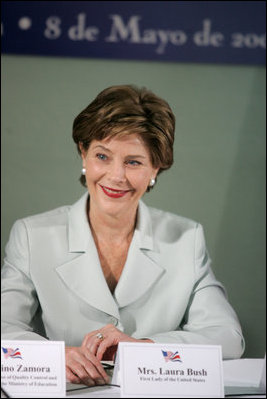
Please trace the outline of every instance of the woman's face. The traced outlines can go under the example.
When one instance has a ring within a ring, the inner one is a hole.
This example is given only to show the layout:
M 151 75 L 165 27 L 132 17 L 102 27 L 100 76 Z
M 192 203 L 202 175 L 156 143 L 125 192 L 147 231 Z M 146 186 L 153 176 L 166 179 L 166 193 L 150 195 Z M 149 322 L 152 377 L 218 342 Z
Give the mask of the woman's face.
M 133 134 L 122 138 L 107 138 L 101 141 L 95 140 L 92 141 L 87 151 L 82 150 L 83 167 L 86 169 L 86 176 L 87 187 L 90 194 L 90 210 L 93 204 L 93 209 L 112 215 L 118 215 L 136 210 L 139 200 L 146 191 L 151 179 L 156 177 L 159 168 L 153 168 L 150 159 L 149 152 L 139 135 Z

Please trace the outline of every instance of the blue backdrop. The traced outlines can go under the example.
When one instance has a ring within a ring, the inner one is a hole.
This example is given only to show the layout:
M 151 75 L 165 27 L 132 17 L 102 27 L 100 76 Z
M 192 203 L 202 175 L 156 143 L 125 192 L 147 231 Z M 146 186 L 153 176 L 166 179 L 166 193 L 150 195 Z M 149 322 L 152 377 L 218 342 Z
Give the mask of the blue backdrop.
M 266 32 L 265 1 L 50 1 L 2 1 L 1 33 L 2 39 L 2 52 L 8 54 L 41 55 L 145 60 L 212 63 L 265 64 Z

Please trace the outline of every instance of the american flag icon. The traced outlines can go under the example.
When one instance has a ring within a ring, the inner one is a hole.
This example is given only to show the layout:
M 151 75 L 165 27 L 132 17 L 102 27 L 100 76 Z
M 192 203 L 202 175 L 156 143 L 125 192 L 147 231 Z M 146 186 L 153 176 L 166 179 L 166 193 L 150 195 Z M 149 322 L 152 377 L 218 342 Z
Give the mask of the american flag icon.
M 172 351 L 163 351 L 162 349 L 162 353 L 165 360 L 165 362 L 171 361 L 172 362 L 182 362 L 182 361 L 179 354 L 178 355 L 178 351 L 177 350 L 174 354 Z
M 2 348 L 4 355 L 5 359 L 10 358 L 8 357 L 14 358 L 18 358 L 22 359 L 21 352 L 20 354 L 19 348 L 16 348 L 15 350 L 11 348 L 6 348 L 2 347 Z

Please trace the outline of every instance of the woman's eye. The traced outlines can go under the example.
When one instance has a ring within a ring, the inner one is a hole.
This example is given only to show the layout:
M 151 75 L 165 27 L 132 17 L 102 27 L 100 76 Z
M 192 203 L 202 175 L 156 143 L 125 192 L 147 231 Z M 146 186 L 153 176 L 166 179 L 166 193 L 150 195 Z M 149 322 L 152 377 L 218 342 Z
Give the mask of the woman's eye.
M 107 158 L 108 157 L 104 154 L 97 154 L 96 157 L 101 160 L 106 160 Z
M 134 160 L 129 160 L 128 163 L 129 164 L 133 166 L 140 165 L 141 163 L 141 162 Z

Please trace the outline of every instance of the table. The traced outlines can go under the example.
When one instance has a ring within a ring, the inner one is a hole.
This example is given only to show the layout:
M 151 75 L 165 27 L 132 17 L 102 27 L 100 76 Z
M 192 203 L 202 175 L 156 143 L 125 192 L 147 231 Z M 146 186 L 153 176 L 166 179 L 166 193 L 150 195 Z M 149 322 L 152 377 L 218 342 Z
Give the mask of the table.
M 264 359 L 239 359 L 237 360 L 227 360 L 223 361 L 224 384 L 225 390 L 225 397 L 235 398 L 236 397 L 262 398 L 266 397 L 266 394 L 256 394 L 257 389 L 259 386 L 260 381 L 264 364 Z M 83 385 L 78 385 L 67 383 L 67 397 L 76 398 L 120 398 L 120 388 L 116 386 L 104 386 L 92 387 L 90 388 Z

